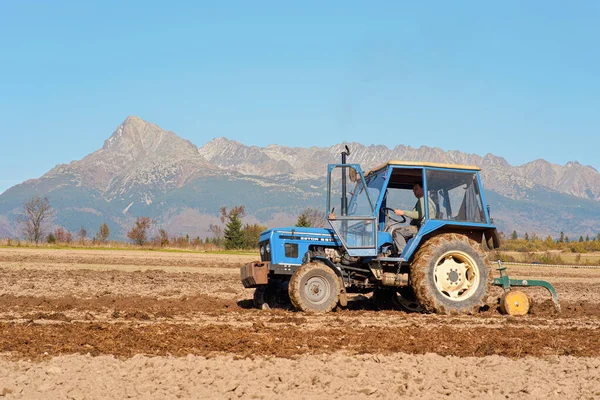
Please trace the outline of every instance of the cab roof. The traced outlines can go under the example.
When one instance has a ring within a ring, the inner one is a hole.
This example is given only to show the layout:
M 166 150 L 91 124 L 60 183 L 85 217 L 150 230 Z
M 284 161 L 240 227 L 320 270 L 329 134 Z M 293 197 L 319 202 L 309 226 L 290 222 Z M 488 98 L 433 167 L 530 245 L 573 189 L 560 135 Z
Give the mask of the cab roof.
M 479 167 L 470 165 L 458 164 L 439 163 L 433 162 L 421 162 L 409 161 L 395 160 L 391 160 L 386 163 L 380 165 L 368 171 L 365 176 L 391 165 L 394 166 L 419 167 L 429 167 L 438 168 L 455 169 L 459 169 L 475 171 L 479 171 L 482 169 Z

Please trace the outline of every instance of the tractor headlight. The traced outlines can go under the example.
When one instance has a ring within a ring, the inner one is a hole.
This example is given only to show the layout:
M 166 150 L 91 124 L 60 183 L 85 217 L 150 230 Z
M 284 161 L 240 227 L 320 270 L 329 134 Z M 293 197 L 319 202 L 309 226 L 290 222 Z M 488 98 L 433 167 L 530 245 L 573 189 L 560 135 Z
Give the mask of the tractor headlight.
M 271 249 L 270 247 L 270 243 L 267 243 L 266 248 L 266 252 L 269 253 L 270 253 Z
M 265 246 L 260 246 L 260 252 L 261 256 L 263 256 L 265 252 Z

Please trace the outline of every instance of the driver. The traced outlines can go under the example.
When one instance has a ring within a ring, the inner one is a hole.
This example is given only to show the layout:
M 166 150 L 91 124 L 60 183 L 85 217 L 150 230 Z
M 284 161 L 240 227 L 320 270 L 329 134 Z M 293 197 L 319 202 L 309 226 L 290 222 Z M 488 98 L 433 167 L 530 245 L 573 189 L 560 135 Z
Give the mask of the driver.
M 422 185 L 419 182 L 413 185 L 413 192 L 416 198 L 418 199 L 412 211 L 398 209 L 394 210 L 394 213 L 399 216 L 403 216 L 411 218 L 410 225 L 402 226 L 393 229 L 392 234 L 398 253 L 401 254 L 408 240 L 416 234 L 422 223 L 425 217 L 424 208 L 424 193 Z M 436 214 L 436 209 L 433 201 L 430 198 L 428 202 L 429 208 L 429 215 L 433 218 Z

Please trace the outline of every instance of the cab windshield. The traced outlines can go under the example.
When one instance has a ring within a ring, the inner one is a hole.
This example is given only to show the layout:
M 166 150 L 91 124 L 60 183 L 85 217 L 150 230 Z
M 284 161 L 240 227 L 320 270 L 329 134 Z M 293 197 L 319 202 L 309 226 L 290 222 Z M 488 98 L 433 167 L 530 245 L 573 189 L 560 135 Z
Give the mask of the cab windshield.
M 351 166 L 338 166 L 331 171 L 330 176 L 329 200 L 331 209 L 329 211 L 331 213 L 332 209 L 339 210 L 338 216 L 371 216 L 373 212 L 372 202 L 376 201 L 378 197 L 383 183 L 383 179 L 379 179 L 376 185 L 374 179 L 369 179 L 367 185 L 366 190 L 360 173 Z M 343 206 L 346 201 L 347 207 Z
M 352 198 L 350 204 L 356 204 L 355 208 L 351 207 L 349 208 L 348 215 L 359 216 L 369 216 L 372 214 L 373 210 L 372 204 L 376 204 L 378 200 L 385 182 L 386 178 L 385 174 L 386 170 L 384 169 L 374 174 L 371 174 L 367 177 L 365 179 L 367 187 L 368 199 L 365 194 L 365 190 L 362 181 L 358 180 L 355 187 L 351 192 Z

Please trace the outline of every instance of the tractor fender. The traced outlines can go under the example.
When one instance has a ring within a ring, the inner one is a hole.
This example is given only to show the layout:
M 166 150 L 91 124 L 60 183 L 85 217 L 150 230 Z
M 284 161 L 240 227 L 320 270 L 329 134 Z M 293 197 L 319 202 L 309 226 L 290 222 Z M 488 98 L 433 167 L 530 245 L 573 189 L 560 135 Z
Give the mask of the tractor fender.
M 341 290 L 339 294 L 339 302 L 342 307 L 346 307 L 348 302 L 346 293 L 345 286 L 341 269 L 337 266 L 329 259 L 325 257 L 321 256 L 315 256 L 310 258 L 310 261 L 318 261 L 326 265 L 333 270 L 338 277 L 340 284 Z
M 486 230 L 485 229 L 484 233 L 487 244 L 490 249 L 495 249 L 500 247 L 501 245 L 501 240 L 496 228 L 490 228 Z
M 325 257 L 321 256 L 313 256 L 315 257 L 311 257 L 310 261 L 318 261 L 323 263 L 329 267 L 335 272 L 338 277 L 342 278 L 342 273 L 341 269 L 337 266 L 329 259 Z

